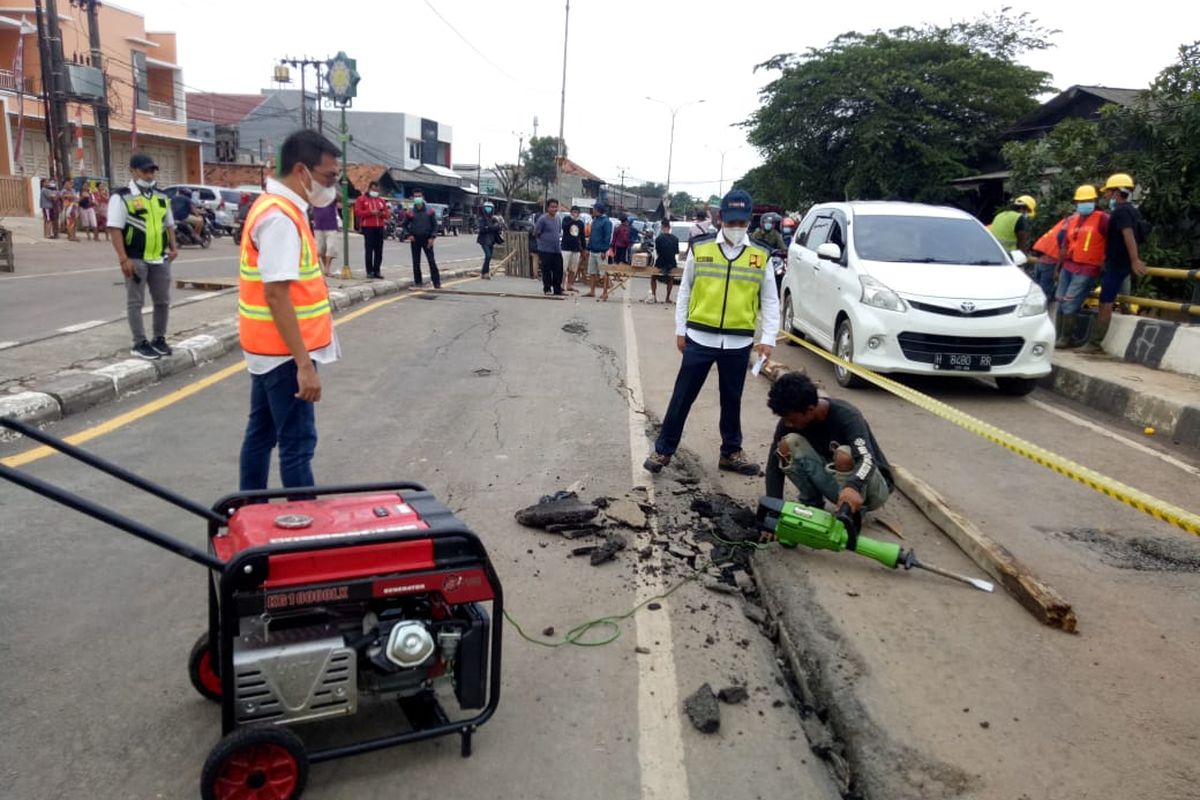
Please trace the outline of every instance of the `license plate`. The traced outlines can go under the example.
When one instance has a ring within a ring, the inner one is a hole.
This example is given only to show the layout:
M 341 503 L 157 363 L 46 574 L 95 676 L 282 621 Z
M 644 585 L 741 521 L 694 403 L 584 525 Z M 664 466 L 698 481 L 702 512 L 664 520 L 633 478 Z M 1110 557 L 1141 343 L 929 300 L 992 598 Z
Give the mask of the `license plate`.
M 981 372 L 990 371 L 992 364 L 992 356 L 988 354 L 970 354 L 936 353 L 934 357 L 933 366 L 937 370 Z

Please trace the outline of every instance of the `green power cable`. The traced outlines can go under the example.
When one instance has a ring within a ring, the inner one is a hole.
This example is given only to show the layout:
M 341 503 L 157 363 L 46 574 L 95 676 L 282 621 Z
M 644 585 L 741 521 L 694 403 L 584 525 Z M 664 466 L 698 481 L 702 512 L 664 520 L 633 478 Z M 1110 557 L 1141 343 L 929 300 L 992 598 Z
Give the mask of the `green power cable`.
M 503 613 L 504 617 L 522 639 L 532 644 L 547 648 L 554 649 L 568 645 L 582 647 L 597 647 L 604 646 L 616 641 L 622 635 L 619 623 L 631 617 L 638 611 L 650 603 L 668 598 L 688 582 L 696 580 L 698 576 L 694 575 L 678 581 L 663 593 L 647 598 L 623 614 L 599 617 L 582 623 L 570 629 L 560 641 L 549 641 L 535 638 L 527 634 L 522 627 L 506 608 Z M 736 548 L 762 550 L 771 547 L 769 543 L 727 540 L 716 534 L 709 534 L 720 543 Z M 605 638 L 594 640 L 584 640 L 593 629 L 606 629 L 610 632 Z M 697 572 L 715 563 L 710 561 L 702 566 L 696 565 Z

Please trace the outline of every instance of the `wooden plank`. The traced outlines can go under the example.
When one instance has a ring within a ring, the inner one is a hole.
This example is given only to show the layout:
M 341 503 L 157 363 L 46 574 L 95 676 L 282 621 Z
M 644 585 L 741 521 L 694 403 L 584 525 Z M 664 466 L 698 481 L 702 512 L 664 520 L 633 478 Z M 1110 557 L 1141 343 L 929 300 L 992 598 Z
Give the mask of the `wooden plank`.
M 238 279 L 222 278 L 177 278 L 175 284 L 177 289 L 192 288 L 204 290 L 219 290 L 238 287 Z
M 501 298 L 516 298 L 540 300 L 562 301 L 567 299 L 566 295 L 550 296 L 539 294 L 504 292 L 491 292 L 450 289 L 431 289 L 422 291 L 426 294 L 455 295 Z
M 945 501 L 932 487 L 903 467 L 892 465 L 897 488 L 907 497 L 978 565 L 1001 585 L 1024 607 L 1042 623 L 1069 633 L 1077 632 L 1077 618 L 1072 606 L 1057 591 L 1035 575 L 1006 548 L 989 537 Z

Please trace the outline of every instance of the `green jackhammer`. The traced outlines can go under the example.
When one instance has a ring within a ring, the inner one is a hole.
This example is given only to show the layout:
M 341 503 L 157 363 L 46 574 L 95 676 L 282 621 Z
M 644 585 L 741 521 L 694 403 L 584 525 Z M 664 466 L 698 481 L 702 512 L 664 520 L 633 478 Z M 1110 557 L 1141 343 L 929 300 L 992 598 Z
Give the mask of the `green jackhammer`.
M 822 509 L 771 497 L 761 497 L 756 515 L 761 530 L 774 534 L 781 547 L 792 548 L 802 545 L 814 549 L 838 552 L 848 550 L 870 558 L 889 568 L 922 569 L 968 584 L 983 591 L 992 592 L 994 588 L 992 583 L 951 572 L 919 561 L 913 551 L 894 543 L 881 541 L 860 535 L 861 516 L 851 512 L 849 506 L 843 504 L 835 515 Z

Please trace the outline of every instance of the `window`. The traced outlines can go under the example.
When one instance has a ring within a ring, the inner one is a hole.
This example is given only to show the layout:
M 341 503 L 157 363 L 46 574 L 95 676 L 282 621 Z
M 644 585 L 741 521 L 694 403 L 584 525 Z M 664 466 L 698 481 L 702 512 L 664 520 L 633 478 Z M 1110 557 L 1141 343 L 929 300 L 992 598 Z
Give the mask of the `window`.
M 858 215 L 855 220 L 854 233 L 854 245 L 859 257 L 865 260 L 906 263 L 942 263 L 977 266 L 1002 266 L 1008 263 L 999 244 L 982 225 L 972 219 L 916 216 Z
M 136 106 L 139 111 L 149 111 L 150 107 L 147 80 L 146 54 L 136 50 L 131 52 L 131 59 Z
M 831 217 L 827 216 L 821 216 L 816 219 L 810 231 L 804 244 L 808 249 L 815 250 L 822 244 L 826 242 L 831 230 L 833 226 L 833 221 Z
M 420 160 L 421 156 L 421 141 L 409 140 L 409 145 L 408 152 L 409 158 L 413 159 Z
M 817 218 L 817 214 L 814 212 L 807 215 L 803 220 L 797 230 L 794 238 L 796 242 L 802 246 L 805 246 L 811 230 Z
M 829 243 L 835 244 L 840 248 L 845 250 L 845 221 L 836 215 L 833 219 L 827 241 Z

